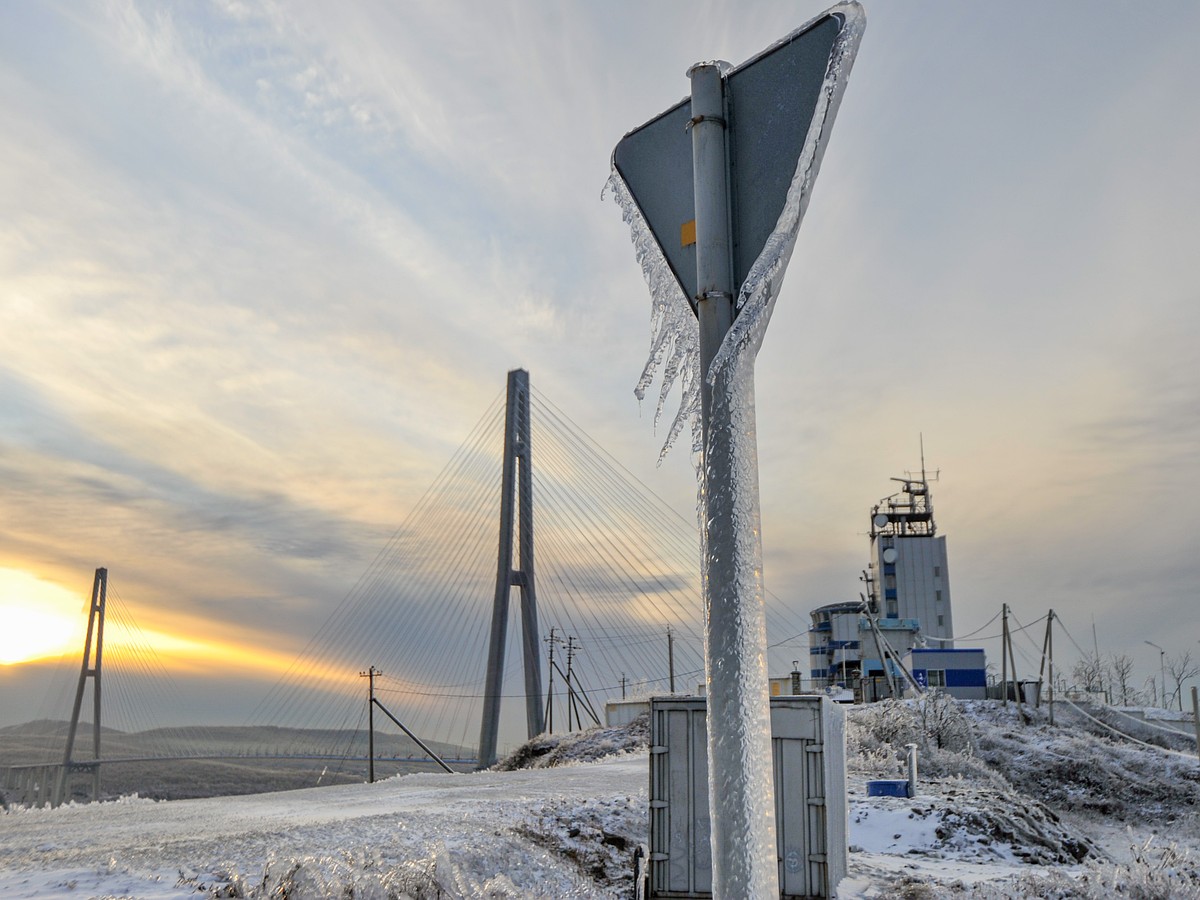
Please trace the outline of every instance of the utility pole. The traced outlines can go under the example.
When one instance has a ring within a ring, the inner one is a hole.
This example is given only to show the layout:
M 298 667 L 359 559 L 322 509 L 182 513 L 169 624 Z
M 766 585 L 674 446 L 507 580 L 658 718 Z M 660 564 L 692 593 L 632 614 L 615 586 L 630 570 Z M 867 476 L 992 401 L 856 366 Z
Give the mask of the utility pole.
M 1006 602 L 1002 606 L 1002 677 L 1001 682 L 1002 688 L 1003 706 L 1007 708 L 1008 702 L 1008 607 Z
M 1008 625 L 1008 609 L 1005 603 L 1004 636 L 1014 687 L 1015 702 L 1019 712 L 1023 714 L 1023 691 L 1016 670 L 1015 655 L 1012 644 L 1012 632 Z
M 547 640 L 548 648 L 548 685 L 546 710 L 547 732 L 552 734 L 554 729 L 553 720 L 553 679 L 555 666 L 554 657 L 554 645 L 561 642 L 556 636 L 556 627 L 551 627 Z
M 1048 660 L 1049 664 L 1049 683 L 1048 692 L 1049 714 L 1049 725 L 1054 726 L 1054 678 L 1052 629 L 1054 617 L 1054 612 L 1051 608 L 1048 613 L 1038 680 L 1039 695 Z
M 369 686 L 368 701 L 368 783 L 375 783 L 374 714 L 375 703 L 374 686 L 375 678 L 383 674 L 372 666 L 365 672 L 360 672 L 358 676 L 367 678 Z
M 625 673 L 622 673 L 620 681 L 621 686 L 622 700 L 626 700 L 626 683 L 627 681 Z
M 1054 726 L 1054 677 L 1053 644 L 1053 634 L 1052 627 L 1054 619 L 1054 612 L 1051 608 L 1048 615 L 1047 630 L 1048 656 L 1049 662 L 1049 725 Z
M 668 652 L 669 674 L 669 685 L 670 693 L 674 694 L 676 690 L 674 661 L 673 646 L 673 632 L 669 625 L 667 630 Z
M 567 641 L 567 668 L 566 679 L 568 687 L 568 732 L 573 731 L 574 727 L 572 723 L 572 713 L 575 708 L 575 699 L 572 675 L 575 644 L 575 640 L 573 636 L 569 635 Z M 576 721 L 580 720 L 576 713 Z
M 1191 698 L 1197 744 L 1197 753 L 1199 759 L 1200 757 L 1200 696 L 1198 696 L 1198 690 L 1196 686 L 1191 686 Z

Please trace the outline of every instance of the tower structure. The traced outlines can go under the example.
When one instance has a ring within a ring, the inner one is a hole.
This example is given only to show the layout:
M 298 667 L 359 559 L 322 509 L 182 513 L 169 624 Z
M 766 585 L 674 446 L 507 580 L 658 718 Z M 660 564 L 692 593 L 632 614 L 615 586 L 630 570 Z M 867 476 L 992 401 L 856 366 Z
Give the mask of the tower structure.
M 534 567 L 531 431 L 528 371 L 518 368 L 508 373 L 503 460 L 498 566 L 491 628 L 479 749 L 479 766 L 484 769 L 496 763 L 496 757 L 511 588 L 516 585 L 520 590 L 527 730 L 530 739 L 544 731 L 540 653 Z
M 945 537 L 937 534 L 928 479 L 923 467 L 921 477 L 892 478 L 903 486 L 901 491 L 883 499 L 872 508 L 869 530 L 871 551 L 870 566 L 873 607 L 882 627 L 886 624 L 901 632 L 908 646 L 894 646 L 901 655 L 922 640 L 935 640 L 938 648 L 952 649 L 953 624 Z
M 922 451 L 921 473 L 893 479 L 902 489 L 878 501 L 869 512 L 869 562 L 861 577 L 864 588 L 857 601 L 834 603 L 813 610 L 810 637 L 810 675 L 816 684 L 859 686 L 863 700 L 892 693 L 885 683 L 900 676 L 885 657 L 901 658 L 914 648 L 953 649 L 953 620 L 945 535 L 938 535 L 930 488 Z
M 92 777 L 92 802 L 99 801 L 100 780 L 101 698 L 103 640 L 107 585 L 107 568 L 96 568 L 81 668 L 69 726 L 63 761 L 58 771 L 51 802 L 54 807 L 60 805 L 65 801 L 71 774 L 78 772 L 90 773 Z M 93 759 L 88 761 L 77 761 L 73 759 L 74 744 L 79 724 L 86 685 L 90 677 L 93 688 Z

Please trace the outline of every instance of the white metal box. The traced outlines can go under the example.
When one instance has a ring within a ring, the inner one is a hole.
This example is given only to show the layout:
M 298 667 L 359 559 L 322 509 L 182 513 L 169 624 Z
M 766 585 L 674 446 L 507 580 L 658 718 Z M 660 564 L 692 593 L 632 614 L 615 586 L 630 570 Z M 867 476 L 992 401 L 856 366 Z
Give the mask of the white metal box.
M 781 894 L 783 900 L 830 898 L 848 867 L 844 711 L 824 696 L 782 696 L 770 698 Z M 651 699 L 649 898 L 711 898 L 711 859 L 705 698 L 672 696 Z

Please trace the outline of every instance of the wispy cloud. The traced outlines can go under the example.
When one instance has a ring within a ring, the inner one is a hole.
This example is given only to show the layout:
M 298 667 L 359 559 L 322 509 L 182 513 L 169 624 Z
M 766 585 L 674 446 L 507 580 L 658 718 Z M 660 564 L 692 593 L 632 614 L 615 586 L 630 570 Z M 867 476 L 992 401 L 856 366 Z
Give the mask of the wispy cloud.
M 68 8 L 11 4 L 0 13 L 0 409 L 6 563 L 60 576 L 109 561 L 145 613 L 180 629 L 200 628 L 207 614 L 244 638 L 290 608 L 295 635 L 305 636 L 412 505 L 498 391 L 507 367 L 530 366 L 537 385 L 687 515 L 695 493 L 684 453 L 653 469 L 658 440 L 630 394 L 648 345 L 646 296 L 616 206 L 598 200 L 615 140 L 687 93 L 686 66 L 700 58 L 743 60 L 821 9 L 761 3 L 546 5 L 225 2 L 175 5 L 118 0 Z M 967 623 L 1033 580 L 1079 612 L 1100 601 L 1113 631 L 1132 627 L 1118 600 L 1152 581 L 1159 596 L 1186 596 L 1190 516 L 1177 494 L 1195 481 L 1198 399 L 1188 365 L 1199 326 L 1191 258 L 1198 238 L 1197 13 L 1173 8 L 1169 27 L 1129 28 L 1124 6 L 961 8 L 933 2 L 906 11 L 875 7 L 801 239 L 757 367 L 767 585 L 799 611 L 856 593 L 867 507 L 887 490 L 887 477 L 915 466 L 921 431 L 939 481 L 938 518 L 950 538 L 958 621 Z

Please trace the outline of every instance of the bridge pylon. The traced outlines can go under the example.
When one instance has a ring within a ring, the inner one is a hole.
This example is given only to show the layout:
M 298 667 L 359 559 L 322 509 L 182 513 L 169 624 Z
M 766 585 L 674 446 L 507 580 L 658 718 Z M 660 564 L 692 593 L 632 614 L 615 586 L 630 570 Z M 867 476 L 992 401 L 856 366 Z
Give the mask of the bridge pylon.
M 520 589 L 527 728 L 530 739 L 544 731 L 540 650 L 534 570 L 533 511 L 531 432 L 528 371 L 516 368 L 508 373 L 498 562 L 479 748 L 479 768 L 486 768 L 495 764 L 511 589 L 514 585 Z M 518 551 L 514 568 L 514 543 Z
M 107 568 L 96 568 L 82 662 L 62 764 L 58 771 L 51 802 L 54 807 L 65 802 L 69 776 L 75 772 L 89 772 L 92 776 L 92 801 L 98 801 L 100 790 L 101 684 L 104 621 L 107 587 Z M 86 684 L 90 677 L 93 683 L 93 761 L 75 762 L 72 758 Z

